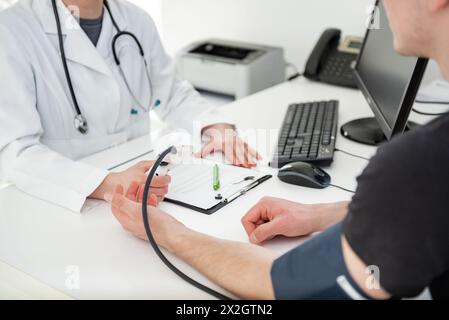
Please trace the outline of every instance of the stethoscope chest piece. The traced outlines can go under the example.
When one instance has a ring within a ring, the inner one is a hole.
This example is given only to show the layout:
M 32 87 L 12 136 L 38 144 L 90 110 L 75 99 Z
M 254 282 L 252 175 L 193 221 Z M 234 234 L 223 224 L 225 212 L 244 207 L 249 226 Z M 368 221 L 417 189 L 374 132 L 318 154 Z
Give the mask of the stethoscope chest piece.
M 79 114 L 75 116 L 74 121 L 75 128 L 82 134 L 85 135 L 87 134 L 89 130 L 87 122 L 83 115 Z

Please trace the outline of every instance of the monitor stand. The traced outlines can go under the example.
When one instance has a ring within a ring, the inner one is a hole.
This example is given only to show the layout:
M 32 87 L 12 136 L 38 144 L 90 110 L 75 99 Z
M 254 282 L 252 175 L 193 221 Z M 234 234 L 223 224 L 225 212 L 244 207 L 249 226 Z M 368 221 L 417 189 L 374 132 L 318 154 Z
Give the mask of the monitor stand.
M 363 144 L 376 146 L 388 140 L 387 139 L 384 134 L 377 121 L 376 118 L 365 118 L 352 121 L 342 126 L 341 131 L 342 135 L 351 140 Z M 412 122 L 409 122 L 406 130 L 418 126 L 418 125 Z

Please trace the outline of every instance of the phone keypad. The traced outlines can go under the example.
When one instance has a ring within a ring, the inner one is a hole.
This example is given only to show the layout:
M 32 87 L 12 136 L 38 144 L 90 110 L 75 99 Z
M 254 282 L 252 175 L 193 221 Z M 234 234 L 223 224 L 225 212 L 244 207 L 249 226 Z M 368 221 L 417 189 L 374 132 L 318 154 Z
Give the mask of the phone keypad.
M 353 74 L 353 66 L 355 59 L 354 55 L 346 54 L 337 54 L 335 55 L 330 55 L 323 65 L 320 74 L 320 80 L 328 83 L 347 86 L 352 87 L 356 87 Z

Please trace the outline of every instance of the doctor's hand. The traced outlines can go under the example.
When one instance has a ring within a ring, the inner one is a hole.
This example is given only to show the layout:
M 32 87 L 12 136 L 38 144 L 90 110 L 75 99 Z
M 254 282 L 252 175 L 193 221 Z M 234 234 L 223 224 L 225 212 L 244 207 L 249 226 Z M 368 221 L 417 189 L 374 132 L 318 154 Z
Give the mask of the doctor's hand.
M 315 232 L 324 230 L 340 221 L 346 216 L 348 203 L 344 202 L 331 204 L 327 204 L 307 205 L 276 198 L 265 197 L 254 206 L 242 219 L 242 223 L 251 243 L 259 244 L 267 240 L 270 240 L 277 236 L 296 237 L 309 235 Z
M 92 198 L 101 199 L 108 201 L 110 201 L 111 195 L 114 191 L 117 185 L 121 185 L 128 189 L 134 181 L 137 185 L 134 201 L 142 202 L 144 187 L 147 177 L 146 173 L 153 167 L 155 161 L 143 161 L 121 172 L 114 173 L 110 173 L 96 191 L 91 196 Z M 158 202 L 162 202 L 168 191 L 168 186 L 172 179 L 168 176 L 155 176 L 152 181 L 150 190 L 150 194 L 155 195 Z
M 120 184 L 116 187 L 112 195 L 112 200 L 111 204 L 113 213 L 124 229 L 142 240 L 148 241 L 143 222 L 142 211 L 142 205 L 134 200 L 138 196 L 136 187 L 137 183 L 133 183 L 127 191 Z M 168 248 L 166 237 L 169 235 L 173 235 L 177 228 L 185 228 L 184 225 L 160 209 L 156 208 L 157 202 L 156 196 L 150 195 L 148 209 L 150 226 L 154 237 L 157 243 L 164 248 Z
M 234 127 L 230 125 L 222 124 L 218 124 L 205 128 L 202 133 L 210 139 L 201 151 L 196 154 L 197 157 L 204 157 L 215 152 L 221 152 L 229 162 L 230 161 L 234 165 L 249 168 L 257 166 L 257 161 L 262 159 L 259 153 L 250 147 L 247 143 L 240 139 Z

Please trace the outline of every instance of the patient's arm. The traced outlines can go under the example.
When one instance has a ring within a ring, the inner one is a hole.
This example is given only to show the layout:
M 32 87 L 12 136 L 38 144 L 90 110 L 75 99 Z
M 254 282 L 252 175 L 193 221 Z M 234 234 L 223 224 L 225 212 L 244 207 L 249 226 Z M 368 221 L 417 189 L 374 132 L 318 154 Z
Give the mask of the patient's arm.
M 272 252 L 255 245 L 217 239 L 191 230 L 158 208 L 150 205 L 149 212 L 151 229 L 157 243 L 180 258 L 203 274 L 212 281 L 240 298 L 251 299 L 273 299 L 274 295 L 270 275 L 272 264 L 276 257 Z M 134 201 L 138 185 L 134 183 L 125 194 L 123 187 L 118 186 L 112 196 L 112 211 L 124 228 L 139 238 L 147 240 L 146 233 L 143 224 L 140 204 Z M 152 196 L 151 204 L 155 205 L 158 200 Z
M 237 296 L 246 299 L 274 299 L 275 295 L 272 280 L 272 266 L 277 256 L 270 251 L 255 245 L 218 239 L 193 231 L 166 213 L 154 206 L 150 206 L 150 225 L 157 243 L 193 267 L 213 282 Z M 143 224 L 140 204 L 134 201 L 138 185 L 131 186 L 126 194 L 121 186 L 117 187 L 112 197 L 112 209 L 114 214 L 125 229 L 143 240 L 148 240 Z M 350 273 L 360 288 L 364 288 L 366 276 L 365 272 L 366 266 L 357 256 L 346 241 L 342 237 L 342 246 L 345 263 Z M 388 294 L 382 290 L 368 291 L 364 292 L 374 298 L 387 298 Z M 154 195 L 150 201 L 152 205 L 158 202 Z M 301 288 L 301 282 L 294 285 Z
M 242 243 L 222 240 L 204 235 L 190 230 L 182 226 L 176 233 L 176 238 L 168 235 L 166 241 L 167 249 L 202 273 L 212 281 L 237 296 L 246 299 L 274 299 L 274 295 L 271 280 L 271 267 L 275 257 L 271 251 L 258 246 Z

